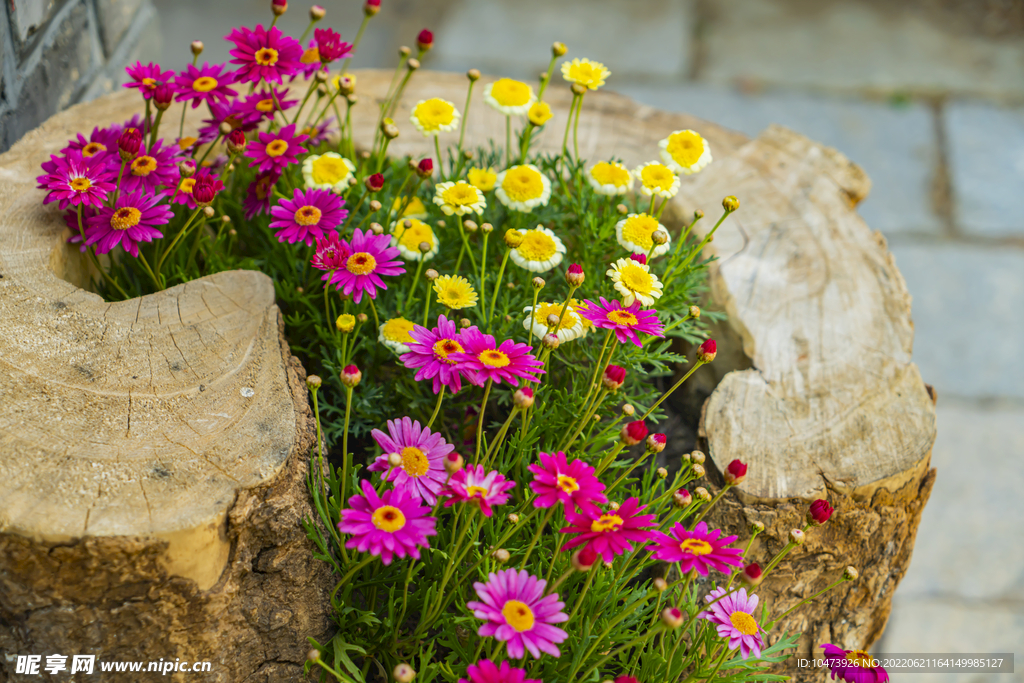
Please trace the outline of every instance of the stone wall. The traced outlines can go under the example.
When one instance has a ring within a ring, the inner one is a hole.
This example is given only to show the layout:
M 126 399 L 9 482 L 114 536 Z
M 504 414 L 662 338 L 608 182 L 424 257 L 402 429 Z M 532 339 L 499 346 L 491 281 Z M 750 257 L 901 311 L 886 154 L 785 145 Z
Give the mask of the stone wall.
M 71 105 L 109 92 L 123 82 L 124 66 L 136 60 L 146 61 L 159 58 L 160 37 L 156 27 L 156 13 L 149 0 L 5 0 L 0 11 L 0 151 L 6 150 L 25 133 L 36 127 L 54 113 Z

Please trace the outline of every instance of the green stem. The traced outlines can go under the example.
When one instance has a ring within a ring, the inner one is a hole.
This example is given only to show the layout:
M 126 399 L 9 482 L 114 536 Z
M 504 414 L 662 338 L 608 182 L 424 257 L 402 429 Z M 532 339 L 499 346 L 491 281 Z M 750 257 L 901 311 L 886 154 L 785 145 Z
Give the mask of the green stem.
M 353 45 L 351 53 L 354 54 L 362 38 L 366 28 L 372 15 L 368 15 L 364 14 L 364 17 L 358 30 L 352 45 Z M 343 61 L 340 67 L 340 73 L 344 74 L 347 65 L 352 56 L 350 56 Z
M 131 298 L 119 284 L 102 268 L 94 251 L 94 245 L 90 245 L 87 249 L 86 253 L 101 276 L 123 296 L 126 300 Z M 81 225 L 81 216 L 79 215 L 79 222 Z M 79 214 L 81 211 L 81 204 L 79 207 Z
M 161 256 L 157 263 L 157 270 L 160 271 L 167 258 L 185 235 L 191 224 L 202 208 L 197 206 L 197 207 L 192 213 L 186 223 L 172 241 L 170 245 Z
M 511 116 L 506 114 L 506 143 L 505 147 L 506 155 L 506 167 L 511 166 Z
M 460 160 L 461 158 L 464 140 L 464 136 L 468 115 L 470 110 L 471 98 L 475 81 L 470 79 L 467 94 L 466 103 L 463 111 L 463 115 L 460 124 L 460 131 L 457 150 Z
M 485 411 L 491 388 L 493 383 L 493 379 L 487 379 L 485 390 L 478 417 L 478 423 L 476 433 L 476 445 L 473 464 L 478 464 L 479 462 L 482 438 L 482 433 Z
M 479 300 L 484 303 L 481 308 L 481 316 L 486 317 L 486 276 L 487 254 L 487 249 L 489 233 L 485 232 L 483 234 L 482 257 L 480 269 L 480 295 Z M 486 319 L 482 322 L 489 323 L 489 319 Z
M 573 114 L 579 100 L 579 96 L 574 93 L 570 108 L 566 127 L 563 138 L 561 157 L 564 159 L 567 154 L 567 146 L 570 129 L 571 129 L 573 120 Z
M 140 249 L 138 257 L 140 262 L 153 281 L 157 288 L 157 289 L 162 291 L 164 288 L 161 282 L 148 263 L 142 251 Z
M 298 120 L 300 117 L 304 107 L 312 93 L 317 87 L 318 83 L 316 78 L 312 78 L 310 81 L 310 85 L 305 94 L 295 114 L 292 124 L 297 124 Z M 271 91 L 273 92 L 273 87 L 271 87 Z M 312 22 L 309 26 L 312 27 Z
M 726 209 L 721 217 L 712 229 L 703 239 L 698 246 L 684 261 L 679 267 L 679 270 L 684 269 L 697 254 L 700 253 L 704 246 L 709 242 L 710 242 L 715 232 L 718 228 L 731 213 L 732 212 Z
M 494 441 L 490 445 L 484 457 L 484 465 L 486 466 L 489 461 L 492 454 L 496 454 L 506 435 L 512 421 L 516 414 L 521 411 L 517 408 L 513 408 L 510 412 Z
M 692 368 L 666 392 L 641 416 L 640 420 L 644 420 L 687 379 L 700 367 L 706 362 L 704 361 L 696 360 Z
M 462 214 L 457 214 L 458 226 L 461 239 L 462 239 L 464 248 L 470 259 L 473 273 L 477 272 L 477 265 L 471 248 L 468 241 L 468 238 L 465 232 L 463 224 L 463 218 Z M 456 272 L 459 270 L 456 267 Z
M 691 529 L 697 525 L 706 515 L 708 512 L 722 497 L 732 486 L 731 484 L 726 484 L 704 508 L 698 516 L 693 520 Z
M 520 567 L 521 570 L 525 569 L 531 553 L 537 543 L 544 528 L 547 525 L 554 513 L 556 507 L 550 507 L 539 525 L 523 557 Z
M 506 266 L 510 256 L 511 249 L 506 249 L 502 262 L 500 266 L 492 297 L 490 315 L 488 318 L 488 330 L 490 330 L 490 324 L 493 320 L 496 308 L 496 304 Z M 538 292 L 534 288 L 534 308 L 536 305 L 536 301 Z
M 431 427 L 439 413 L 442 403 L 446 388 L 446 385 L 442 384 L 440 392 L 438 394 L 436 404 L 433 412 L 429 420 L 426 425 L 427 429 Z
M 342 476 L 339 505 L 344 506 L 347 499 L 348 472 L 349 468 L 348 439 L 350 420 L 352 400 L 353 387 L 349 386 L 346 389 L 346 401 L 343 436 L 343 451 Z
M 151 152 L 157 140 L 157 135 L 158 131 L 164 111 L 163 109 L 158 109 L 157 112 L 151 133 L 149 149 Z
M 417 263 L 417 267 L 413 282 L 406 300 L 405 305 L 403 310 L 407 311 L 411 305 L 417 288 L 419 283 L 425 258 L 425 254 L 421 252 L 420 257 Z
M 802 600 L 770 622 L 765 630 L 769 631 L 778 623 L 785 619 L 788 615 L 801 606 L 814 600 L 821 595 L 833 589 L 839 585 L 847 581 L 845 574 L 843 577 L 811 596 Z
M 574 155 L 577 160 L 579 159 L 578 140 L 578 127 L 580 116 L 582 109 L 583 99 L 584 95 L 582 93 L 579 97 L 579 102 L 576 109 L 575 120 L 574 118 L 573 129 Z

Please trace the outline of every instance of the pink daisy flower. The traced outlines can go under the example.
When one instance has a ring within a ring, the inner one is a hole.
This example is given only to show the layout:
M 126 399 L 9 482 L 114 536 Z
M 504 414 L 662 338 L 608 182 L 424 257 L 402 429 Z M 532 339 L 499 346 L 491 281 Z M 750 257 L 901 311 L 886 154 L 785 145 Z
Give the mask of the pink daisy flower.
M 583 306 L 576 309 L 579 314 L 588 320 L 597 328 L 613 330 L 619 342 L 624 343 L 628 340 L 638 346 L 643 346 L 637 335 L 637 332 L 663 338 L 663 327 L 658 319 L 656 310 L 644 310 L 638 299 L 631 306 L 623 307 L 618 300 L 610 302 L 600 296 L 600 305 L 587 299 Z
M 141 150 L 139 155 L 135 157 L 125 169 L 121 177 L 121 191 L 126 192 L 142 189 L 148 193 L 152 193 L 162 186 L 173 187 L 180 176 L 176 163 L 176 158 L 179 153 L 177 147 L 165 147 L 161 138 L 148 152 Z
M 43 203 L 58 202 L 59 209 L 82 206 L 101 206 L 107 197 L 107 193 L 114 189 L 113 174 L 101 158 L 86 159 L 76 152 L 66 157 L 51 155 L 50 161 L 41 166 L 47 173 L 37 177 L 38 187 L 49 191 Z
M 640 506 L 637 498 L 631 496 L 616 510 L 610 510 L 601 514 L 578 514 L 566 509 L 565 514 L 570 525 L 560 530 L 563 533 L 579 534 L 563 545 L 563 551 L 585 544 L 602 557 L 606 562 L 612 562 L 616 556 L 633 551 L 633 543 L 637 542 L 640 548 L 651 539 L 652 532 L 645 529 L 656 525 L 656 514 L 640 515 L 647 506 Z
M 246 109 L 242 98 L 218 102 L 209 103 L 211 118 L 202 120 L 205 125 L 199 126 L 198 144 L 204 144 L 212 142 L 220 136 L 220 127 L 222 123 L 228 123 L 233 130 L 240 129 L 244 132 L 255 130 L 261 120 L 261 116 Z
M 187 205 L 190 209 L 194 209 L 198 206 L 193 197 L 193 189 L 197 180 L 201 178 L 208 177 L 212 179 L 213 187 L 215 193 L 220 192 L 224 187 L 223 182 L 213 176 L 211 171 L 206 168 L 201 168 L 193 176 L 181 179 L 173 196 L 173 203 Z
M 745 588 L 741 588 L 708 607 L 707 611 L 700 612 L 699 618 L 705 619 L 716 625 L 718 635 L 727 640 L 727 647 L 731 650 L 739 647 L 742 659 L 747 659 L 752 655 L 756 658 L 760 658 L 763 645 L 762 632 L 753 613 L 758 604 L 758 596 L 752 594 L 748 596 Z M 705 597 L 705 601 L 710 603 L 726 594 L 726 587 L 721 587 L 713 590 Z
M 574 505 L 584 512 L 596 517 L 601 513 L 594 503 L 606 503 L 607 499 L 603 492 L 605 487 L 594 474 L 594 467 L 578 459 L 569 464 L 563 451 L 550 455 L 543 452 L 539 453 L 540 466 L 532 464 L 527 467 L 535 476 L 530 486 L 537 495 L 532 504 L 538 508 L 549 508 L 559 503 L 571 510 Z
M 444 456 L 453 451 L 455 446 L 447 443 L 439 434 L 404 416 L 400 421 L 387 421 L 388 434 L 376 429 L 371 432 L 374 439 L 384 452 L 368 467 L 368 471 L 389 472 L 386 476 L 388 481 L 394 482 L 395 488 L 405 488 L 412 491 L 430 505 L 435 504 L 448 476 L 444 467 Z M 401 466 L 391 468 L 388 462 L 388 455 L 398 453 L 402 460 Z
M 322 63 L 317 45 L 316 40 L 311 40 L 299 60 L 300 66 L 293 78 L 301 77 L 307 79 L 311 78 L 318 70 L 327 70 L 327 66 Z
M 509 496 L 506 492 L 515 487 L 516 483 L 506 478 L 496 471 L 485 472 L 483 465 L 469 465 L 454 473 L 451 477 L 442 495 L 451 497 L 445 503 L 444 507 L 450 507 L 456 503 L 464 503 L 473 502 L 479 505 L 481 510 L 485 516 L 490 517 L 493 511 L 492 506 L 502 505 L 506 503 Z
M 555 645 L 567 639 L 567 632 L 552 625 L 567 621 L 569 617 L 562 610 L 564 603 L 558 601 L 558 594 L 543 595 L 547 582 L 529 574 L 524 570 L 508 569 L 489 574 L 487 583 L 475 582 L 474 587 L 480 600 L 467 602 L 467 607 L 473 610 L 475 616 L 485 622 L 477 631 L 480 636 L 492 636 L 506 643 L 508 657 L 512 659 L 523 658 L 527 650 L 537 660 L 543 651 L 555 657 L 560 657 L 560 649 Z
M 259 141 L 253 140 L 248 143 L 244 155 L 253 159 L 249 167 L 257 166 L 260 173 L 274 172 L 280 174 L 287 165 L 298 161 L 298 155 L 308 151 L 299 145 L 306 140 L 307 136 L 301 134 L 295 135 L 296 124 L 289 124 L 275 133 L 259 132 Z
M 284 34 L 273 25 L 267 31 L 260 23 L 255 30 L 244 28 L 235 28 L 224 38 L 237 46 L 229 52 L 234 58 L 230 63 L 240 65 L 235 73 L 239 82 L 251 82 L 256 83 L 262 81 L 281 83 L 283 76 L 290 76 L 299 70 L 303 49 L 298 41 Z
M 273 120 L 279 103 L 282 112 L 294 107 L 300 101 L 296 99 L 288 99 L 289 89 L 274 88 L 272 94 L 270 89 L 264 88 L 248 96 L 239 103 L 239 110 L 245 121 L 251 121 L 257 124 L 263 120 Z
M 326 271 L 331 271 L 344 267 L 351 252 L 345 242 L 339 239 L 339 235 L 335 232 L 330 232 L 325 237 L 317 239 L 317 245 L 311 263 L 315 268 Z
M 409 352 L 401 356 L 402 363 L 408 368 L 417 370 L 414 378 L 418 381 L 429 379 L 433 380 L 433 392 L 438 395 L 443 385 L 456 394 L 461 388 L 462 377 L 467 373 L 464 367 L 450 356 L 463 351 L 460 332 L 455 322 L 442 315 L 438 319 L 437 327 L 430 329 L 417 325 L 409 334 L 415 342 L 407 344 Z
M 721 529 L 709 531 L 706 522 L 700 521 L 692 531 L 688 531 L 682 523 L 676 523 L 671 530 L 671 535 L 655 531 L 653 557 L 656 559 L 679 564 L 680 573 L 685 574 L 694 568 L 701 576 L 708 576 L 709 570 L 713 568 L 724 573 L 731 573 L 730 566 L 741 566 L 743 550 L 725 547 L 737 540 L 737 536 L 728 536 L 721 538 Z
M 502 662 L 499 667 L 490 660 L 485 659 L 474 665 L 469 665 L 467 669 L 468 680 L 460 678 L 458 683 L 543 683 L 538 679 L 527 679 L 525 670 L 513 667 L 506 661 Z
M 873 666 L 876 661 L 868 652 L 861 650 L 855 650 L 847 651 L 830 643 L 822 646 L 828 665 L 831 671 L 831 677 L 834 681 L 838 677 L 848 683 L 887 683 L 889 679 L 888 673 L 882 666 Z
M 75 139 L 70 140 L 68 146 L 62 149 L 61 153 L 70 156 L 72 152 L 78 152 L 86 160 L 103 160 L 116 174 L 120 167 L 121 161 L 118 152 L 117 142 L 121 132 L 121 127 L 117 125 L 107 128 L 94 128 L 88 140 L 79 132 Z
M 158 64 L 150 63 L 145 66 L 138 62 L 134 65 L 126 66 L 126 72 L 132 80 L 124 85 L 124 87 L 138 89 L 146 101 L 152 98 L 157 86 L 166 83 L 170 83 L 175 74 L 171 70 L 164 72 Z
M 232 73 L 222 73 L 225 65 L 216 65 L 212 66 L 205 62 L 200 69 L 190 63 L 175 79 L 175 85 L 179 92 L 175 100 L 181 102 L 191 101 L 192 108 L 197 108 L 201 102 L 211 103 L 226 100 L 237 95 L 236 91 L 228 86 L 234 82 L 234 77 Z
M 243 200 L 243 206 L 246 218 L 251 221 L 256 215 L 269 214 L 271 209 L 272 193 L 273 188 L 281 174 L 272 172 L 258 174 L 256 179 L 248 186 L 246 196 Z
M 297 243 L 302 242 L 311 247 L 315 240 L 323 239 L 325 231 L 335 230 L 348 216 L 348 211 L 342 208 L 344 201 L 330 191 L 315 188 L 307 190 L 294 189 L 292 200 L 282 199 L 270 210 L 273 220 L 269 227 L 276 230 L 279 242 Z
M 325 65 L 340 59 L 345 59 L 351 57 L 353 53 L 351 44 L 342 40 L 342 36 L 331 28 L 324 29 L 314 29 L 314 35 L 320 60 Z
M 480 387 L 487 380 L 493 380 L 500 384 L 503 380 L 514 386 L 518 386 L 519 379 L 529 382 L 539 382 L 538 374 L 543 374 L 542 363 L 529 353 L 533 348 L 525 343 L 518 343 L 510 339 L 496 345 L 494 337 L 483 333 L 474 327 L 463 330 L 460 341 L 465 351 L 451 354 L 451 359 L 465 366 L 469 380 Z
M 96 252 L 100 254 L 107 253 L 119 244 L 134 257 L 139 257 L 138 244 L 163 237 L 157 226 L 166 224 L 173 216 L 171 209 L 165 204 L 160 203 L 164 198 L 164 194 L 150 194 L 140 190 L 133 193 L 122 193 L 113 208 L 105 207 L 98 208 L 96 215 L 89 218 L 85 231 L 86 245 L 96 244 Z
M 386 234 L 376 235 L 369 231 L 364 233 L 356 227 L 351 241 L 345 244 L 351 251 L 344 268 L 325 274 L 322 278 L 335 286 L 346 295 L 351 295 L 355 304 L 360 303 L 364 293 L 368 294 L 371 299 L 376 299 L 377 289 L 388 289 L 380 276 L 395 276 L 405 273 L 403 262 L 395 258 L 399 252 L 398 248 L 390 247 L 390 236 Z
M 362 494 L 349 497 L 349 507 L 341 511 L 341 520 L 338 524 L 339 532 L 354 535 L 346 543 L 346 547 L 379 556 L 385 565 L 389 565 L 395 557 L 402 558 L 409 556 L 420 559 L 419 547 L 429 547 L 428 536 L 436 535 L 436 519 L 427 515 L 430 507 L 419 505 L 420 501 L 414 492 L 403 488 L 388 490 L 379 497 L 368 480 L 361 480 Z

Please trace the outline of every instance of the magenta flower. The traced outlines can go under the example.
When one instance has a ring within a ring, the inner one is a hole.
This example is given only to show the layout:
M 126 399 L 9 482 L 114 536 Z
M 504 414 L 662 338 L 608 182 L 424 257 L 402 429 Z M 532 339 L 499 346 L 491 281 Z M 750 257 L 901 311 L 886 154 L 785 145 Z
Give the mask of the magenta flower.
M 270 210 L 273 220 L 269 227 L 276 230 L 279 242 L 297 243 L 302 242 L 311 247 L 315 241 L 323 238 L 325 232 L 334 230 L 348 217 L 348 211 L 342 208 L 344 201 L 330 191 L 315 188 L 308 190 L 293 190 L 293 200 L 283 199 Z
M 663 338 L 663 327 L 658 319 L 656 311 L 643 309 L 639 299 L 627 307 L 623 307 L 618 300 L 610 302 L 600 296 L 600 305 L 587 299 L 583 306 L 576 309 L 579 314 L 591 322 L 596 328 L 613 330 L 620 344 L 631 340 L 636 346 L 643 346 L 637 336 L 637 332 Z
M 328 64 L 334 61 L 351 57 L 353 53 L 351 44 L 342 40 L 341 35 L 332 29 L 327 28 L 325 29 L 314 29 L 314 35 L 320 60 L 324 64 Z
M 716 529 L 709 532 L 706 522 L 700 521 L 692 531 L 688 531 L 683 524 L 677 523 L 672 527 L 670 535 L 654 531 L 654 559 L 679 563 L 680 574 L 685 574 L 694 568 L 701 576 L 708 576 L 709 570 L 713 568 L 724 573 L 731 573 L 730 566 L 741 566 L 743 550 L 725 547 L 737 540 L 737 536 L 720 537 L 722 532 Z
M 271 172 L 258 174 L 256 178 L 248 187 L 246 197 L 242 200 L 246 218 L 251 221 L 256 215 L 269 214 L 271 209 L 272 191 L 275 184 L 281 175 L 272 171 Z
M 38 187 L 49 191 L 43 203 L 58 202 L 59 209 L 82 206 L 101 206 L 107 197 L 107 193 L 114 189 L 114 175 L 101 158 L 97 157 L 90 159 L 84 158 L 78 153 L 73 152 L 67 157 L 52 155 L 49 162 L 45 162 L 42 167 L 47 173 L 37 177 Z
M 239 82 L 248 82 L 257 83 L 261 81 L 281 83 L 283 76 L 290 76 L 301 68 L 300 60 L 303 54 L 303 49 L 298 41 L 284 34 L 273 25 L 268 31 L 258 24 L 255 30 L 244 28 L 234 28 L 225 39 L 234 43 L 237 47 L 229 52 L 234 58 L 230 63 L 240 65 L 235 74 Z
M 375 235 L 368 230 L 365 234 L 357 227 L 350 242 L 344 244 L 352 251 L 344 268 L 324 274 L 322 279 L 335 286 L 346 295 L 352 295 L 354 304 L 360 303 L 364 292 L 372 299 L 376 299 L 377 289 L 388 289 L 380 276 L 394 276 L 404 274 L 405 268 L 401 261 L 395 258 L 398 254 L 398 249 L 390 246 L 390 235 Z
M 289 124 L 275 133 L 259 132 L 259 140 L 250 140 L 244 155 L 253 159 L 249 167 L 257 166 L 260 173 L 272 172 L 280 174 L 288 164 L 297 162 L 298 155 L 308 151 L 299 145 L 306 140 L 307 136 L 301 134 L 295 135 L 296 124 Z
M 68 146 L 62 149 L 61 153 L 70 156 L 72 152 L 78 152 L 86 160 L 102 160 L 111 167 L 115 176 L 120 167 L 121 162 L 118 152 L 117 142 L 122 130 L 120 126 L 116 125 L 108 128 L 94 128 L 88 140 L 79 132 L 75 139 L 70 140 Z M 46 169 L 45 163 L 42 168 Z
M 402 558 L 409 556 L 420 559 L 419 547 L 429 547 L 428 536 L 436 535 L 436 519 L 427 515 L 431 509 L 426 506 L 421 506 L 417 496 L 411 491 L 403 488 L 388 490 L 379 497 L 368 480 L 361 480 L 363 495 L 355 495 L 349 498 L 350 507 L 341 511 L 341 520 L 338 524 L 339 532 L 354 535 L 346 543 L 346 547 L 380 556 L 383 563 L 388 566 L 395 557 Z
M 319 52 L 316 40 L 311 40 L 301 56 L 299 69 L 292 79 L 300 77 L 307 79 L 311 78 L 318 70 L 327 70 L 327 68 L 321 61 Z
M 444 465 L 444 456 L 453 451 L 454 446 L 446 442 L 439 433 L 433 432 L 406 416 L 399 421 L 387 421 L 388 434 L 376 429 L 371 432 L 374 439 L 384 452 L 368 467 L 369 471 L 389 472 L 386 476 L 388 481 L 394 482 L 395 488 L 404 488 L 413 492 L 429 505 L 434 505 L 447 477 Z M 392 469 L 388 461 L 389 455 L 396 453 L 401 457 L 401 465 Z
M 596 477 L 592 466 L 578 459 L 569 464 L 563 451 L 550 455 L 543 452 L 539 453 L 540 465 L 529 464 L 528 468 L 535 476 L 530 486 L 537 495 L 532 504 L 538 508 L 549 508 L 561 502 L 569 510 L 574 509 L 574 505 L 584 512 L 593 516 L 600 516 L 600 511 L 594 503 L 606 503 L 608 498 L 602 493 L 606 487 Z
M 174 214 L 167 205 L 159 203 L 164 199 L 164 194 L 150 194 L 140 190 L 133 193 L 122 193 L 114 207 L 99 207 L 95 216 L 90 217 L 85 231 L 86 245 L 96 244 L 96 252 L 100 254 L 107 253 L 119 244 L 135 258 L 139 253 L 138 244 L 163 237 L 157 226 L 166 224 Z
M 459 679 L 458 683 L 543 683 L 538 679 L 527 679 L 525 670 L 513 667 L 506 661 L 502 662 L 500 667 L 496 665 L 490 660 L 480 660 L 476 665 L 469 665 L 467 669 L 468 679 Z
M 220 192 L 224 187 L 223 182 L 218 179 L 213 177 L 211 171 L 206 168 L 201 168 L 196 174 L 190 177 L 181 179 L 178 185 L 177 189 L 172 198 L 173 204 L 182 204 L 186 205 L 191 209 L 196 209 L 198 205 L 193 195 L 193 190 L 196 183 L 200 178 L 210 178 L 213 185 L 214 192 Z
M 656 525 L 656 514 L 640 515 L 647 506 L 640 506 L 637 498 L 631 496 L 616 510 L 610 510 L 601 514 L 578 514 L 566 509 L 565 513 L 570 525 L 561 529 L 561 533 L 579 534 L 563 545 L 563 551 L 585 544 L 602 557 L 606 562 L 612 562 L 615 556 L 633 551 L 633 542 L 638 543 L 640 548 L 652 538 L 652 532 L 645 529 Z
M 263 120 L 273 120 L 279 103 L 281 112 L 286 111 L 298 104 L 299 100 L 286 98 L 290 90 L 286 89 L 273 88 L 273 92 L 266 88 L 255 92 L 239 103 L 239 111 L 244 121 L 251 121 L 256 124 Z
M 216 65 L 212 66 L 205 62 L 200 69 L 190 63 L 176 78 L 175 83 L 179 93 L 175 101 L 184 102 L 191 100 L 192 108 L 197 108 L 201 102 L 211 103 L 225 100 L 238 94 L 229 86 L 235 81 L 232 73 L 222 73 L 225 65 Z
M 760 658 L 763 645 L 762 632 L 753 613 L 758 604 L 758 596 L 752 594 L 748 597 L 745 588 L 741 588 L 711 605 L 708 610 L 700 613 L 699 618 L 705 619 L 716 625 L 718 636 L 727 639 L 727 648 L 732 649 L 739 647 L 742 659 L 748 659 L 752 654 L 756 658 Z M 711 591 L 705 598 L 706 602 L 710 603 L 726 594 L 726 587 L 721 587 Z
M 888 683 L 889 679 L 887 671 L 882 666 L 876 666 L 877 660 L 868 652 L 861 650 L 855 650 L 847 651 L 837 646 L 830 644 L 821 645 L 824 650 L 827 664 L 831 671 L 831 677 L 834 681 L 838 677 L 848 683 Z
M 478 631 L 479 636 L 492 636 L 506 643 L 508 657 L 512 659 L 523 658 L 527 650 L 537 660 L 543 651 L 555 657 L 560 657 L 560 651 L 556 645 L 568 637 L 565 631 L 552 625 L 567 621 L 569 617 L 562 610 L 565 604 L 558 600 L 558 594 L 543 595 L 547 582 L 529 574 L 524 570 L 508 569 L 489 574 L 487 583 L 474 582 L 474 588 L 481 601 L 469 601 L 466 606 L 474 611 L 474 616 L 485 621 Z
M 338 233 L 332 231 L 324 237 L 317 240 L 317 245 L 311 263 L 315 268 L 326 271 L 331 271 L 344 267 L 351 252 L 345 242 L 339 239 Z
M 543 374 L 542 363 L 529 353 L 533 348 L 527 344 L 506 340 L 497 347 L 493 336 L 484 334 L 474 327 L 463 330 L 460 341 L 465 351 L 451 353 L 451 359 L 465 366 L 469 380 L 478 386 L 483 385 L 486 380 L 493 380 L 500 384 L 503 380 L 517 387 L 519 379 L 530 382 L 539 382 L 538 374 Z
M 211 118 L 203 119 L 203 125 L 199 127 L 198 144 L 210 143 L 217 139 L 220 134 L 220 127 L 222 123 L 228 123 L 232 129 L 240 129 L 244 132 L 255 130 L 261 120 L 261 116 L 257 115 L 244 107 L 244 101 L 241 97 L 231 100 L 209 103 Z
M 456 503 L 467 503 L 472 502 L 478 504 L 484 515 L 488 517 L 492 515 L 492 506 L 502 505 L 506 503 L 509 497 L 506 492 L 515 487 L 516 483 L 506 478 L 496 471 L 485 472 L 483 465 L 469 465 L 454 473 L 451 477 L 442 495 L 449 497 L 444 506 L 449 508 Z
M 176 147 L 164 147 L 162 138 L 147 152 L 135 157 L 125 169 L 122 175 L 120 188 L 122 192 L 130 192 L 140 188 L 151 194 L 162 186 L 173 187 L 180 176 L 176 163 L 176 158 L 179 153 Z
M 126 72 L 132 80 L 124 84 L 124 88 L 137 88 L 145 100 L 152 98 L 158 85 L 169 83 L 174 76 L 174 71 L 163 72 L 158 64 L 150 63 L 145 66 L 138 62 L 134 65 L 126 66 Z
M 438 395 L 443 385 L 456 394 L 461 388 L 462 377 L 467 373 L 464 366 L 452 358 L 451 354 L 462 352 L 463 348 L 460 342 L 460 333 L 456 323 L 441 315 L 438 319 L 438 326 L 430 330 L 417 324 L 409 334 L 415 342 L 407 344 L 409 351 L 401 356 L 402 363 L 408 368 L 417 370 L 415 376 L 416 381 L 432 379 L 434 393 Z

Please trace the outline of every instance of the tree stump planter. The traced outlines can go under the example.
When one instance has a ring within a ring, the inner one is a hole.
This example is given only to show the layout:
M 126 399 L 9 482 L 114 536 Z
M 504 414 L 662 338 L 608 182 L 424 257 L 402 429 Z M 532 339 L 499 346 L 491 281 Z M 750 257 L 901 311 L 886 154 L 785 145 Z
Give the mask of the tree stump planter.
M 303 478 L 313 437 L 301 366 L 289 355 L 269 279 L 258 273 L 229 271 L 135 300 L 109 305 L 81 288 L 88 263 L 64 241 L 64 221 L 34 186 L 40 163 L 75 133 L 126 119 L 141 109 L 135 93 L 124 92 L 63 112 L 0 157 L 0 474 L 0 647 L 7 653 L 93 654 L 119 660 L 209 659 L 217 681 L 297 680 L 307 636 L 322 637 L 328 629 L 328 569 L 313 559 L 299 521 L 311 513 Z M 871 233 L 854 211 L 870 185 L 862 171 L 839 154 L 782 128 L 771 128 L 754 140 L 687 116 L 663 113 L 607 92 L 589 93 L 580 123 L 580 155 L 593 160 L 619 157 L 630 167 L 657 157 L 657 142 L 675 129 L 696 128 L 711 142 L 715 162 L 699 175 L 685 179 L 673 207 L 682 216 L 698 208 L 716 216 L 722 197 L 735 193 L 743 205 L 707 249 L 720 258 L 711 268 L 712 304 L 728 313 L 700 427 L 712 477 L 736 456 L 751 464 L 751 475 L 715 512 L 715 522 L 746 540 L 755 519 L 768 528 L 759 543 L 769 555 L 780 547 L 812 498 L 828 495 L 837 515 L 790 556 L 758 591 L 770 602 L 787 607 L 853 563 L 863 578 L 793 615 L 780 628 L 803 631 L 801 656 L 823 642 L 867 648 L 881 633 L 896 584 L 909 563 L 916 529 L 935 474 L 927 468 L 935 432 L 933 403 L 910 358 L 912 332 L 906 288 L 881 237 Z M 466 80 L 460 75 L 423 72 L 413 78 L 396 117 L 403 131 L 388 149 L 396 155 L 433 156 L 429 142 L 406 124 L 411 104 L 432 96 L 464 103 Z M 361 103 L 352 110 L 356 140 L 371 141 L 378 109 L 368 103 L 384 97 L 392 72 L 358 72 Z M 503 138 L 505 121 L 477 98 L 468 115 L 467 146 Z M 549 151 L 559 149 L 570 97 L 567 89 L 554 86 L 547 96 L 556 114 L 538 144 Z

